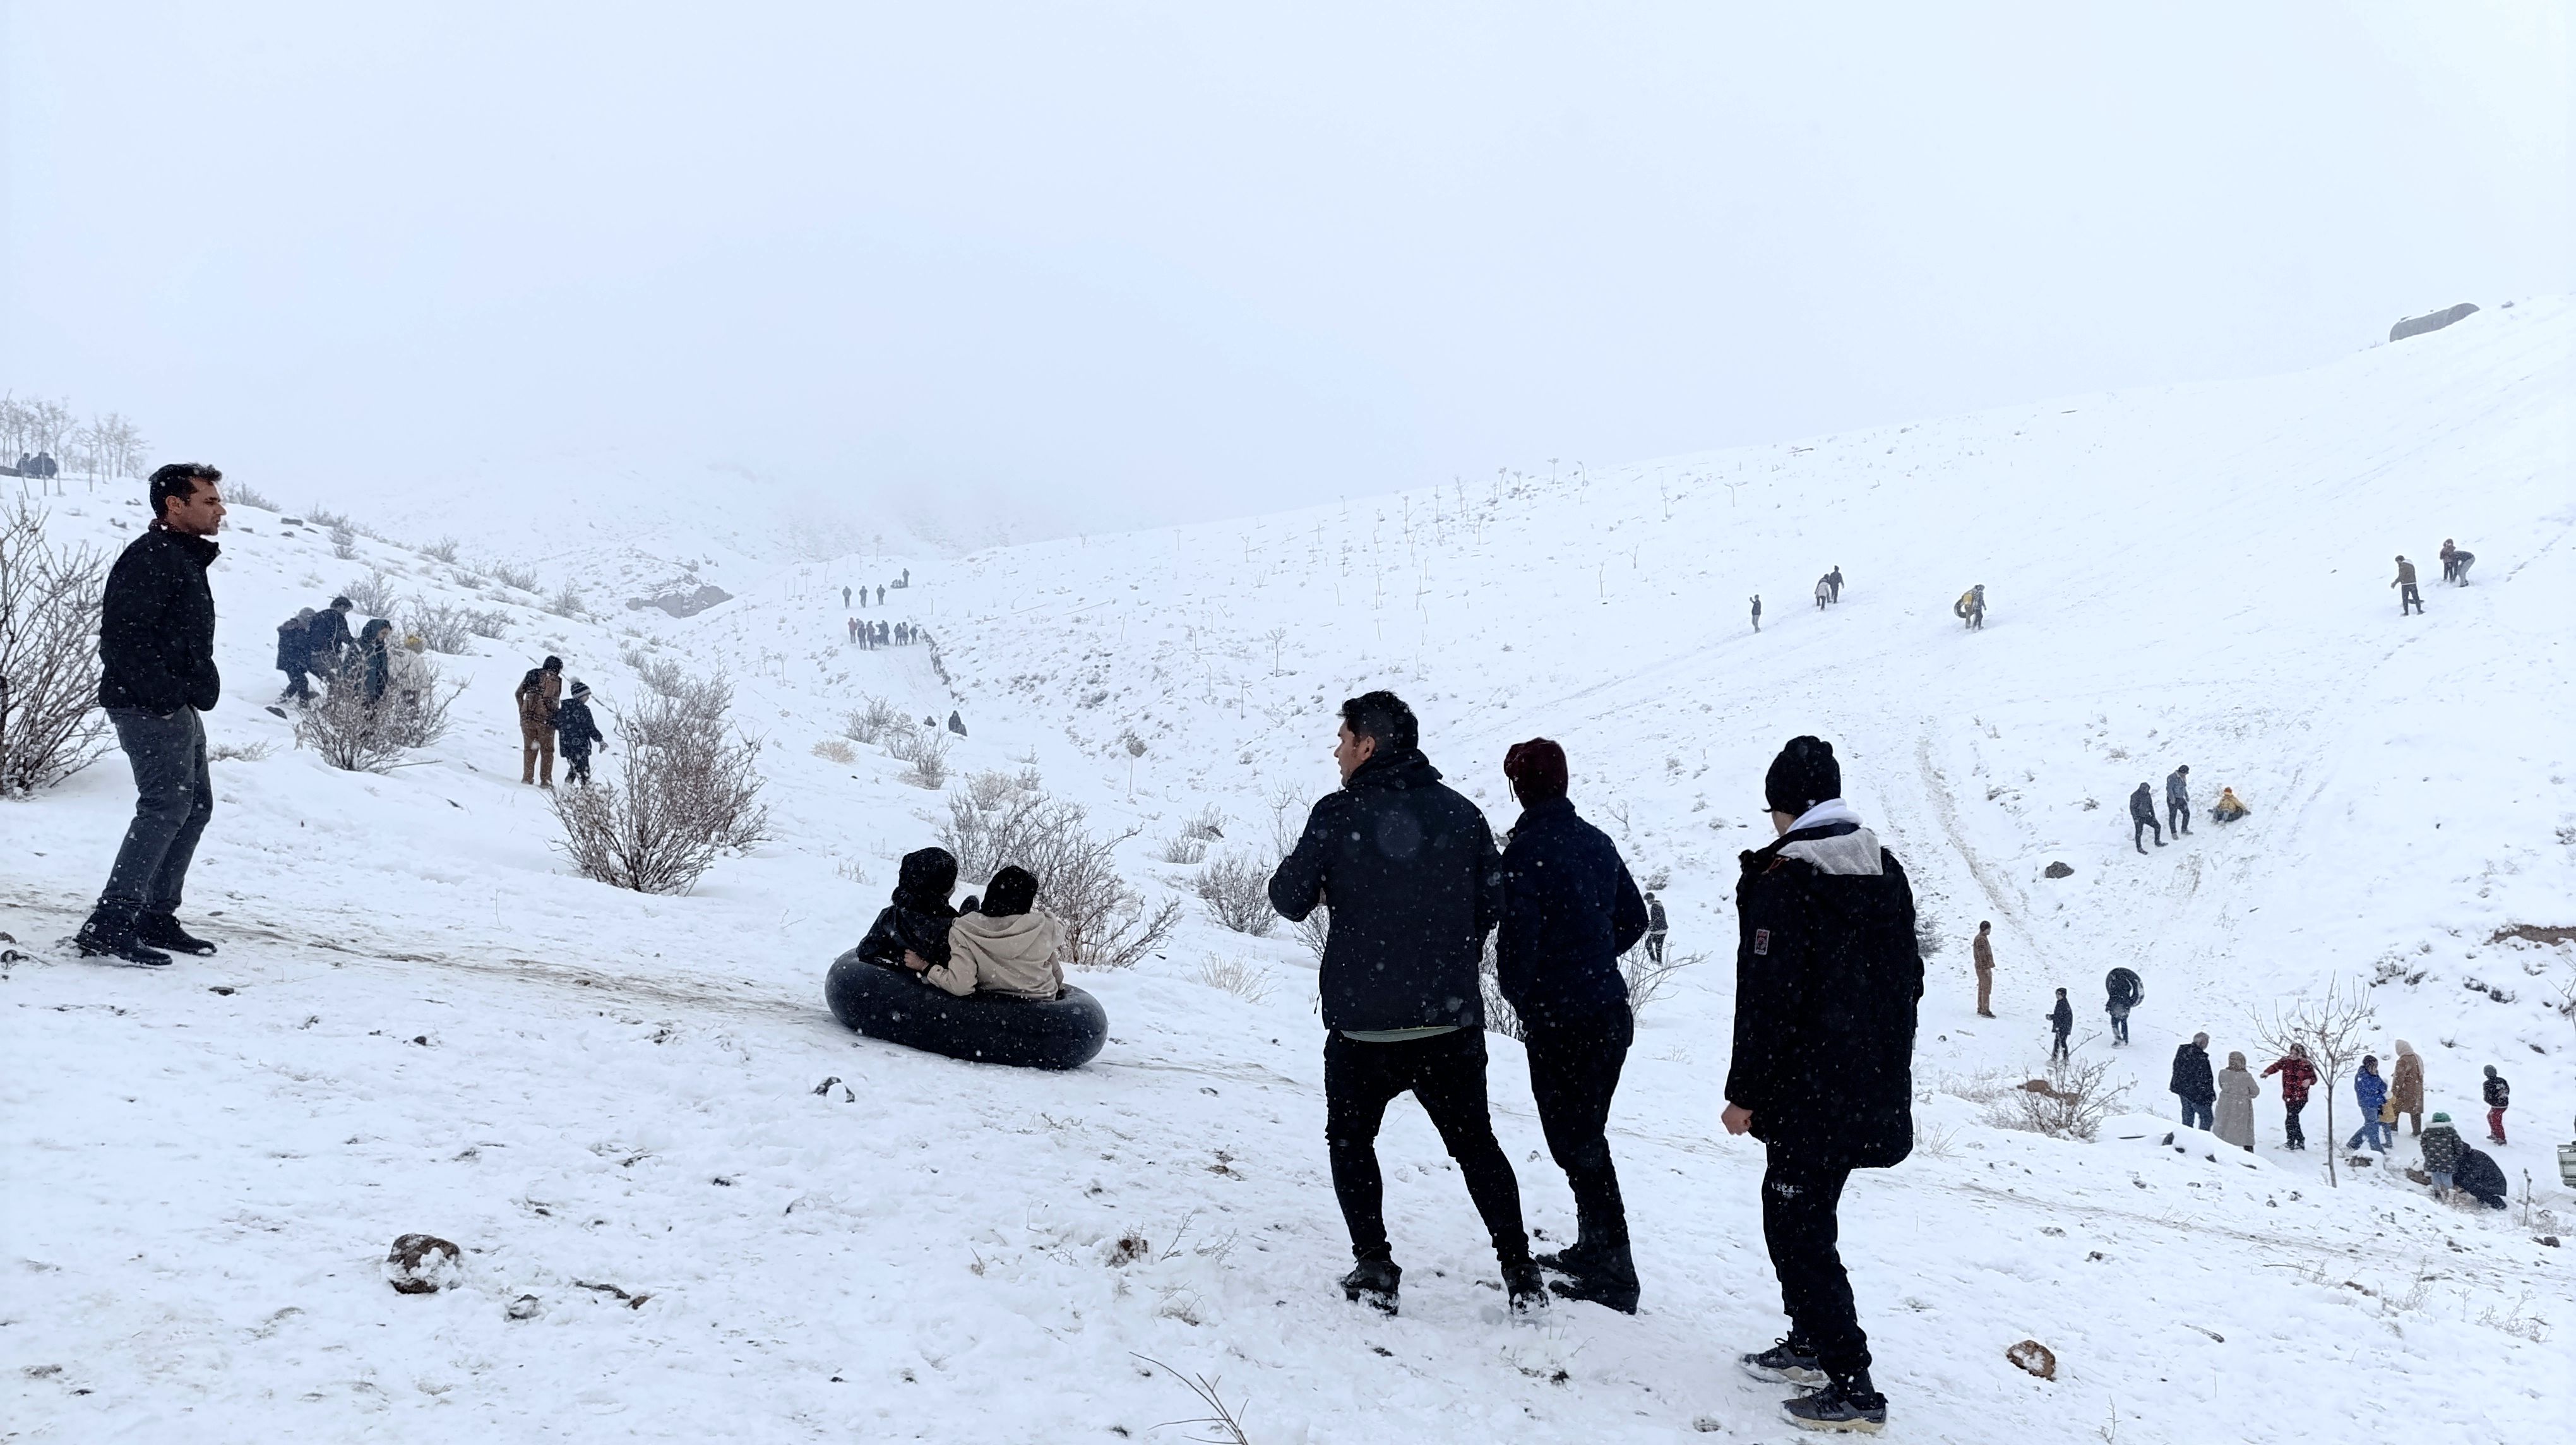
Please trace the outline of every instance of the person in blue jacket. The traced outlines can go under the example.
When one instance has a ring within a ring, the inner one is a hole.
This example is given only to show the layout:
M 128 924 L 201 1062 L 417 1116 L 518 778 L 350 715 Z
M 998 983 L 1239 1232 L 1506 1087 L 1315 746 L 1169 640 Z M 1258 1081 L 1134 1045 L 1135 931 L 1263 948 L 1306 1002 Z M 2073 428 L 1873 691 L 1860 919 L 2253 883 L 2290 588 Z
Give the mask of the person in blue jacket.
M 2364 1057 L 2354 1081 L 2356 1100 L 2362 1114 L 2362 1124 L 2345 1146 L 2348 1150 L 2359 1149 L 2366 1138 L 2375 1151 L 2385 1153 L 2389 1150 L 2388 1133 L 2379 1115 L 2388 1095 L 2387 1083 L 2379 1071 L 2376 1055 Z
M 1538 1263 L 1567 1277 L 1549 1283 L 1556 1294 L 1634 1314 L 1640 1293 L 1606 1123 L 1634 1030 L 1630 997 L 1619 959 L 1647 933 L 1648 910 L 1614 843 L 1578 815 L 1568 796 L 1568 765 L 1561 745 L 1540 737 L 1509 748 L 1503 769 L 1523 810 L 1502 855 L 1503 905 L 1497 937 L 1497 984 L 1523 1026 L 1533 1099 L 1552 1155 L 1566 1174 L 1577 1205 L 1578 1235 L 1572 1248 L 1536 1257 Z

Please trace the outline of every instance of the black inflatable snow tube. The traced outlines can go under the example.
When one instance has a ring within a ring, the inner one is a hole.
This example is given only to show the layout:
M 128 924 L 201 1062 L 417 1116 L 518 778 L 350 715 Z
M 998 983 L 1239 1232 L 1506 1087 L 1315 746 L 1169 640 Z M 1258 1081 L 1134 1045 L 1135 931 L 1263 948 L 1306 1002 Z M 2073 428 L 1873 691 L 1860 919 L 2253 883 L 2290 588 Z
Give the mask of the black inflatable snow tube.
M 825 992 L 831 1012 L 845 1026 L 869 1037 L 969 1061 L 1058 1070 L 1080 1067 L 1102 1051 L 1108 1025 L 1106 1011 L 1092 994 L 1070 985 L 1052 1002 L 991 995 L 956 997 L 908 972 L 862 960 L 854 949 L 839 956 L 828 971 Z

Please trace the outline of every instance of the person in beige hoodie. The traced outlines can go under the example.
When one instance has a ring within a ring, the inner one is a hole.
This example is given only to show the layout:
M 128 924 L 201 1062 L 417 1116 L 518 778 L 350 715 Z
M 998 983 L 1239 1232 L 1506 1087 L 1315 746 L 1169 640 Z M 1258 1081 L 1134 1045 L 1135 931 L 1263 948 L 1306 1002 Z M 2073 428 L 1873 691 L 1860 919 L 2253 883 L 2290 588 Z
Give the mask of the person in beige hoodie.
M 2230 1052 L 2226 1069 L 2217 1074 L 2215 1119 L 2212 1132 L 2221 1140 L 2251 1152 L 2254 1146 L 2254 1102 L 2260 1093 L 2260 1087 L 2248 1069 L 2245 1055 L 2241 1052 Z
M 2410 1116 L 2411 1132 L 2419 1137 L 2422 1133 L 2424 1105 L 2424 1070 L 2420 1055 L 2403 1039 L 2396 1042 L 2396 1061 L 2391 1074 L 2389 1099 L 2391 1129 L 2399 1116 Z
M 1063 936 L 1059 922 L 1034 910 L 1038 881 L 1025 869 L 1008 865 L 994 874 L 979 905 L 973 902 L 949 925 L 949 961 L 936 965 L 907 950 L 904 963 L 920 971 L 926 982 L 960 998 L 981 992 L 1041 1001 L 1057 999 L 1064 987 L 1061 966 L 1056 957 Z

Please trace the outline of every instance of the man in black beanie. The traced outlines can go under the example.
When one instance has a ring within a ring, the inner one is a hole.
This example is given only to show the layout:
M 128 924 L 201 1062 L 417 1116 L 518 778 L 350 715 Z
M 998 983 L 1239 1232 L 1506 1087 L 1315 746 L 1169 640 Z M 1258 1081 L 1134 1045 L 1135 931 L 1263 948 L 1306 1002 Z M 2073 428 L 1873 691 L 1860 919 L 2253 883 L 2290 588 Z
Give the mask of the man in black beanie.
M 1811 735 L 1789 741 L 1765 776 L 1765 799 L 1778 839 L 1741 857 L 1737 1007 L 1723 1121 L 1731 1134 L 1751 1133 L 1766 1144 L 1763 1229 L 1792 1328 L 1772 1349 L 1740 1358 L 1755 1377 L 1823 1387 L 1783 1403 L 1792 1423 L 1819 1430 L 1876 1430 L 1886 1422 L 1886 1403 L 1869 1378 L 1871 1359 L 1837 1246 L 1839 1198 L 1852 1169 L 1892 1167 L 1912 1150 L 1910 1059 L 1923 980 L 1910 887 L 1901 866 L 1841 799 L 1841 778 L 1831 745 Z

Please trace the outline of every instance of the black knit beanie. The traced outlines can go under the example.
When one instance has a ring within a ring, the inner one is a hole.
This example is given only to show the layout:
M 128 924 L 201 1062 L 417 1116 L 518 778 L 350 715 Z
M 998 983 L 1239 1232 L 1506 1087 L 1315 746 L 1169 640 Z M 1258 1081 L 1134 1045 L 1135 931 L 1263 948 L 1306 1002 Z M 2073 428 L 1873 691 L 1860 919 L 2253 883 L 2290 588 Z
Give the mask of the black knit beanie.
M 1843 796 L 1839 767 L 1830 743 L 1809 734 L 1790 739 L 1771 765 L 1765 777 L 1765 800 L 1771 810 L 1797 816 L 1803 814 L 1818 803 Z

